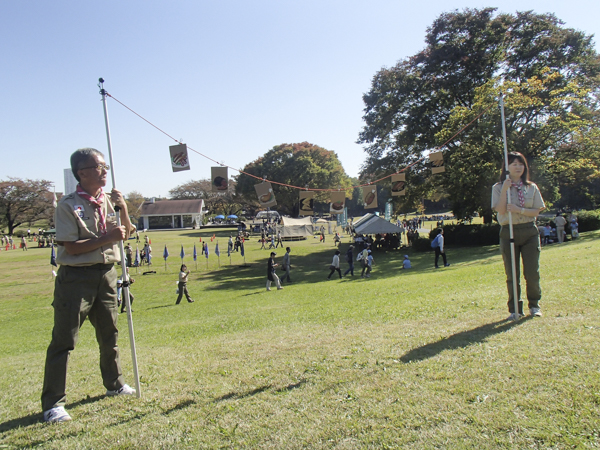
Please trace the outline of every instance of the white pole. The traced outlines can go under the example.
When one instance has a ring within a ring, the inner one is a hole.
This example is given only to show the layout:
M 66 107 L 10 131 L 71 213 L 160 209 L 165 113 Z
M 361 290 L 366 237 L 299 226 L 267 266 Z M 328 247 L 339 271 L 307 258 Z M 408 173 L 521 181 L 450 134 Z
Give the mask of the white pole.
M 516 265 L 519 262 L 515 260 L 515 248 L 512 218 L 511 212 L 508 212 L 509 218 L 509 232 L 510 240 L 511 260 L 511 264 L 513 283 L 513 298 L 514 302 L 515 320 L 519 320 L 520 316 L 518 306 L 519 301 L 518 294 Z M 504 109 L 503 94 L 500 92 L 500 100 L 501 114 L 504 149 L 505 162 L 506 178 L 509 179 L 508 164 L 508 156 L 506 132 Z M 510 188 L 507 191 L 508 198 L 507 201 L 507 205 L 511 203 Z
M 119 241 L 121 256 L 121 262 L 123 286 L 122 291 L 122 301 L 126 303 L 129 334 L 131 351 L 137 398 L 141 398 L 141 392 L 137 361 L 132 315 L 129 293 L 129 279 L 126 268 L 126 261 L 123 241 Z M 116 188 L 115 175 L 115 168 L 112 156 L 112 149 L 109 125 L 106 101 L 106 92 L 103 87 L 104 80 L 100 77 L 99 82 L 100 91 L 103 105 L 108 148 L 111 170 L 111 174 L 113 189 Z M 118 213 L 119 208 L 115 206 L 117 222 L 117 226 L 121 226 L 120 214 Z

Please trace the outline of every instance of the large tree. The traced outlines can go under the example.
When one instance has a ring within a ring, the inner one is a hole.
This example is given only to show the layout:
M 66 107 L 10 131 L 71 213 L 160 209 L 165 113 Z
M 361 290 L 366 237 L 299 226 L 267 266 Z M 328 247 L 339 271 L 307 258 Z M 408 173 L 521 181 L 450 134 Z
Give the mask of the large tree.
M 35 180 L 14 178 L 10 177 L 7 181 L 0 181 L 0 220 L 3 226 L 7 227 L 9 236 L 13 234 L 14 229 L 24 223 L 31 223 L 43 218 L 47 218 L 49 213 L 53 207 L 53 195 L 50 189 L 53 183 L 46 180 Z
M 480 10 L 472 9 L 442 14 L 427 31 L 425 50 L 389 69 L 381 69 L 373 79 L 371 90 L 363 97 L 365 104 L 364 127 L 359 136 L 368 154 L 361 176 L 378 176 L 390 173 L 417 162 L 407 173 L 408 196 L 403 201 L 408 204 L 437 192 L 447 195 L 457 216 L 466 218 L 477 212 L 491 219 L 489 200 L 491 185 L 498 178 L 502 160 L 502 135 L 497 100 L 501 90 L 506 93 L 506 121 L 509 149 L 522 152 L 531 162 L 544 194 L 550 201 L 555 200 L 558 178 L 551 163 L 563 146 L 592 128 L 600 82 L 600 60 L 594 50 L 592 38 L 581 32 L 561 27 L 563 23 L 551 14 L 536 14 L 531 11 L 496 15 L 494 7 Z M 446 173 L 432 178 L 422 157 L 445 142 Z M 453 138 L 455 134 L 483 112 L 464 132 Z
M 256 177 L 240 174 L 237 179 L 236 192 L 246 198 L 256 200 L 254 185 L 261 183 L 264 176 L 269 181 L 278 182 L 273 187 L 277 201 L 276 209 L 282 213 L 294 216 L 298 215 L 298 204 L 299 194 L 298 189 L 288 186 L 307 187 L 313 189 L 348 189 L 351 185 L 350 179 L 345 172 L 335 152 L 303 141 L 303 143 L 283 144 L 274 147 L 255 161 L 245 166 L 243 171 Z M 315 197 L 317 201 L 325 201 L 329 196 L 329 192 L 317 192 Z M 347 196 L 352 196 L 350 191 Z

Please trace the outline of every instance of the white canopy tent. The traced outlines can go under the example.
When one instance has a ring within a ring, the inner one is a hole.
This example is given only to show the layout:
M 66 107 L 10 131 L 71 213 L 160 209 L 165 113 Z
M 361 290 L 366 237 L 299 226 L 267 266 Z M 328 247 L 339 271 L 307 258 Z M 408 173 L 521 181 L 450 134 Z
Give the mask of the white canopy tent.
M 310 217 L 301 218 L 297 219 L 284 217 L 282 219 L 282 225 L 277 225 L 277 231 L 280 231 L 282 238 L 286 238 L 290 239 L 297 238 L 301 238 L 314 235 L 314 231 L 313 224 Z
M 374 214 L 369 213 L 364 216 L 354 221 L 353 226 L 356 233 L 368 235 L 374 234 L 397 233 L 402 233 L 405 231 L 404 227 L 399 227 Z

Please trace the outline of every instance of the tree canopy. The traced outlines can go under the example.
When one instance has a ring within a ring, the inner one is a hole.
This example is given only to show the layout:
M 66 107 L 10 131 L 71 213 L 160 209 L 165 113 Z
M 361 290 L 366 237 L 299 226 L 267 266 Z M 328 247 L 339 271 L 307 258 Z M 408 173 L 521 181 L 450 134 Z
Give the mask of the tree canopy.
M 35 180 L 14 178 L 10 177 L 7 181 L 0 181 L 0 223 L 8 228 L 8 234 L 12 235 L 15 228 L 24 223 L 28 224 L 40 219 L 48 217 L 53 207 L 53 195 L 49 188 L 54 184 L 46 180 Z
M 551 202 L 559 199 L 560 172 L 566 165 L 556 163 L 560 159 L 573 160 L 564 147 L 573 142 L 590 141 L 597 121 L 600 65 L 591 37 L 582 32 L 562 27 L 563 23 L 552 14 L 536 14 L 530 11 L 495 15 L 495 7 L 443 13 L 426 32 L 426 49 L 390 68 L 381 69 L 374 77 L 370 91 L 362 97 L 365 103 L 364 126 L 358 141 L 364 144 L 368 157 L 363 167 L 361 176 L 379 176 L 395 172 L 418 161 L 430 151 L 444 144 L 445 173 L 431 178 L 425 162 L 419 162 L 407 172 L 407 196 L 401 200 L 407 205 L 416 204 L 419 198 L 430 197 L 436 192 L 447 196 L 457 217 L 466 219 L 476 212 L 491 220 L 490 195 L 491 185 L 498 180 L 503 159 L 503 144 L 498 99 L 502 91 L 505 95 L 508 151 L 520 151 L 529 159 L 534 179 L 540 186 L 545 197 Z M 473 121 L 461 134 L 454 135 Z
M 275 146 L 261 157 L 245 166 L 243 171 L 260 178 L 260 180 L 244 174 L 240 174 L 237 179 L 236 192 L 246 198 L 256 200 L 254 185 L 259 184 L 265 176 L 267 180 L 299 187 L 308 187 L 312 189 L 346 189 L 351 187 L 350 179 L 345 172 L 335 152 L 306 142 L 291 144 L 283 144 Z M 294 216 L 298 215 L 298 189 L 273 183 L 273 187 L 277 202 L 276 209 L 282 213 Z M 318 201 L 323 201 L 329 197 L 329 193 L 321 193 L 317 192 L 314 198 Z M 347 196 L 352 196 L 351 191 Z

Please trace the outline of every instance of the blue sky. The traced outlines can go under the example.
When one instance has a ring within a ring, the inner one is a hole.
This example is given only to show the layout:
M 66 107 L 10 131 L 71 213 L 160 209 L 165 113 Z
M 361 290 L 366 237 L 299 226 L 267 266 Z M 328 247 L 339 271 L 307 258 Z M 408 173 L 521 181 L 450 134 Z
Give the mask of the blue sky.
M 389 67 L 423 48 L 426 28 L 443 12 L 470 7 L 494 6 L 503 12 L 530 10 L 555 13 L 569 27 L 600 36 L 600 1 L 505 1 L 498 3 L 475 1 L 313 1 L 243 1 L 239 0 L 201 1 L 84 1 L 0 0 L 0 41 L 2 45 L 2 106 L 0 110 L 0 179 L 11 177 L 52 180 L 58 191 L 63 191 L 63 169 L 67 168 L 70 154 L 79 147 L 94 147 L 108 154 L 101 100 L 96 84 L 101 76 L 109 93 L 171 135 L 199 151 L 234 168 L 241 168 L 278 144 L 307 141 L 336 152 L 349 176 L 357 176 L 365 154 L 356 140 L 362 126 L 362 94 L 369 90 L 372 77 L 381 67 Z M 192 179 L 208 178 L 213 162 L 190 152 L 191 171 L 171 173 L 168 146 L 175 143 L 109 98 L 108 103 L 117 187 L 125 193 L 136 190 L 147 196 L 167 196 L 170 189 Z

